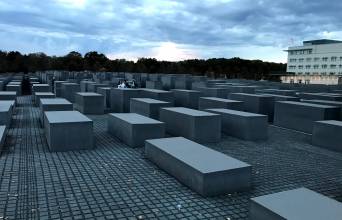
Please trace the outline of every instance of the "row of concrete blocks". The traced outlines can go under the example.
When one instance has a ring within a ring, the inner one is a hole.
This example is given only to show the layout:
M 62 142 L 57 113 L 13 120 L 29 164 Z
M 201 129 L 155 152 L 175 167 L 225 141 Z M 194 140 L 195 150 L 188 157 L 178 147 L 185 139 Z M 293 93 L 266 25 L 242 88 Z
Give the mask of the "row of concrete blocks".
M 4 125 L 8 127 L 10 126 L 12 118 L 12 113 L 13 115 L 15 105 L 15 101 L 11 100 L 6 100 L 8 101 L 0 101 L 0 125 Z

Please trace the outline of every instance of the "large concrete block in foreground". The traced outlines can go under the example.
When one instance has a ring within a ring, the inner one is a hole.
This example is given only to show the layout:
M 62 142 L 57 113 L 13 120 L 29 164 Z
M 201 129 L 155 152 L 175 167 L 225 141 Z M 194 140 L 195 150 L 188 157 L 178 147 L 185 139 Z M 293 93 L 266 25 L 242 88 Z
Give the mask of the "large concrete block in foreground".
M 306 188 L 299 188 L 293 190 L 285 191 L 258 197 L 251 199 L 250 212 L 249 220 L 284 220 L 286 219 L 291 220 L 340 220 L 342 215 L 342 203 L 317 193 Z
M 175 105 L 177 107 L 183 107 L 195 109 L 198 109 L 199 97 L 203 95 L 202 94 L 200 91 L 192 90 L 173 89 L 172 92 L 174 93 Z
M 174 97 L 173 92 L 169 91 L 160 90 L 154 89 L 142 89 L 142 97 L 148 98 L 165 101 L 166 102 L 170 102 L 172 105 L 173 107 L 174 103 Z
M 340 110 L 338 107 L 332 106 L 315 104 L 298 102 L 288 101 L 280 101 L 275 103 L 274 125 L 287 128 L 296 130 L 308 133 L 312 133 L 313 125 L 315 121 L 326 120 L 335 120 L 339 118 Z
M 76 83 L 62 83 L 61 87 L 62 91 L 62 97 L 73 103 L 75 102 L 75 94 L 78 92 L 80 92 L 80 85 Z
M 51 92 L 51 88 L 49 84 L 36 84 L 32 85 L 32 91 L 33 93 L 40 92 Z
M 134 113 L 116 113 L 114 114 L 108 114 L 108 120 L 107 124 L 109 133 L 117 137 L 122 141 L 131 147 L 144 147 L 144 141 L 148 139 L 163 138 L 165 134 L 165 123 Z
M 312 144 L 318 146 L 332 150 L 342 152 L 342 121 L 332 120 L 329 120 L 325 121 L 318 121 L 314 122 L 312 138 Z
M 110 95 L 111 87 L 101 87 L 97 88 L 97 93 L 98 93 L 104 96 L 105 102 L 104 106 L 106 107 L 104 108 L 110 108 Z
M 171 103 L 159 100 L 147 98 L 132 98 L 130 101 L 130 112 L 139 114 L 158 120 L 159 118 L 159 116 L 160 108 L 167 107 L 172 107 Z
M 214 196 L 239 191 L 243 191 L 249 189 L 251 185 L 252 173 L 252 167 L 248 164 L 211 149 L 182 137 L 176 137 L 172 138 L 167 138 L 148 140 L 145 143 L 145 156 L 163 170 L 173 176 L 182 183 L 191 189 L 203 196 Z
M 249 94 L 245 93 L 232 93 L 229 95 L 230 99 L 242 101 L 244 102 L 244 111 L 255 113 L 259 114 L 268 115 L 269 119 L 269 121 L 273 121 L 274 109 L 274 99 L 272 96 L 268 95 Z
M 75 98 L 75 109 L 79 110 L 81 113 L 86 114 L 104 114 L 104 96 L 100 94 L 91 92 L 79 92 L 81 93 L 76 93 Z
M 182 136 L 191 140 L 202 143 L 209 142 L 216 142 L 220 141 L 221 137 L 221 120 L 220 115 L 202 111 L 195 110 L 187 108 L 179 107 L 174 107 L 172 108 L 161 108 L 160 113 L 160 121 L 166 122 L 166 131 L 171 134 L 175 136 Z
M 142 97 L 142 92 L 140 89 L 124 88 L 112 88 L 111 91 L 111 102 L 110 100 L 111 106 L 111 110 L 115 112 L 122 113 L 129 113 L 130 111 L 130 99 L 133 98 L 138 98 Z
M 51 151 L 66 151 L 75 150 L 92 149 L 94 146 L 93 121 L 81 113 L 77 111 L 46 111 L 44 114 L 44 129 L 48 144 Z
M 237 110 L 243 110 L 244 105 L 242 101 L 233 100 L 229 99 L 218 98 L 214 97 L 200 97 L 199 100 L 199 110 L 202 110 L 210 108 L 223 108 Z
M 6 137 L 7 130 L 6 126 L 2 125 L 0 127 L 0 153 L 1 155 L 2 149 L 3 149 Z
M 53 98 L 55 99 L 47 98 L 48 99 L 41 98 L 39 107 L 40 109 L 40 121 L 43 126 L 44 124 L 44 112 L 47 111 L 72 111 L 73 109 L 73 104 L 67 100 L 63 98 Z
M 268 118 L 266 115 L 262 115 L 253 113 L 239 111 L 228 109 L 217 108 L 215 109 L 208 109 L 206 110 L 216 114 L 221 114 L 221 121 L 222 131 L 228 135 L 246 140 L 254 141 L 259 140 L 264 140 L 268 138 Z

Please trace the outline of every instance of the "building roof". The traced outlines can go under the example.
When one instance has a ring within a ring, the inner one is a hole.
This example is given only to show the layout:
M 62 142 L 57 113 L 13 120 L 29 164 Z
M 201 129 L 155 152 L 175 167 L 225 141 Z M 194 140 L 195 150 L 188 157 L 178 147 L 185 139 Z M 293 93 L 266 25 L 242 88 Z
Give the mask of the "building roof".
M 303 45 L 314 45 L 327 44 L 342 43 L 342 41 L 336 40 L 323 39 L 319 39 L 317 40 L 303 41 Z

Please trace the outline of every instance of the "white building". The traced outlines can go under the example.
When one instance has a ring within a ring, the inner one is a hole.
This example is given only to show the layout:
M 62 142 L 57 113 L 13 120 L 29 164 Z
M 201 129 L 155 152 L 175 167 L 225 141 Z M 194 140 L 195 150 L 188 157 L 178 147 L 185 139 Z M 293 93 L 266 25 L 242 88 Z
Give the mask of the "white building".
M 289 75 L 281 77 L 282 82 L 287 83 L 327 84 L 335 84 L 342 83 L 342 41 L 322 39 L 323 40 L 304 41 L 303 46 L 299 46 L 289 47 L 287 51 L 288 53 L 287 68 L 287 72 Z

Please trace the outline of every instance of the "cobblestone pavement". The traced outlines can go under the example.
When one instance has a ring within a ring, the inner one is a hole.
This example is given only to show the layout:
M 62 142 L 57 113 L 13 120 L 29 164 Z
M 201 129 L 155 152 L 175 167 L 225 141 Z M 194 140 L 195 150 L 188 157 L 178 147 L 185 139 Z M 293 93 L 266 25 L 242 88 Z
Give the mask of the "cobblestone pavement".
M 143 149 L 131 149 L 117 139 L 106 133 L 106 116 L 90 116 L 94 121 L 94 131 L 96 138 L 97 146 L 95 150 L 53 153 L 49 152 L 46 140 L 38 119 L 39 113 L 38 109 L 32 105 L 30 97 L 18 97 L 18 105 L 6 141 L 6 145 L 0 159 L 0 219 L 187 219 L 248 219 L 249 198 L 304 186 L 342 202 L 342 154 L 310 146 L 310 135 L 270 126 L 270 140 L 262 142 L 248 142 L 227 136 L 223 136 L 221 143 L 207 145 L 212 148 L 253 165 L 253 188 L 248 192 L 231 194 L 208 198 L 203 198 L 193 192 L 144 158 Z

